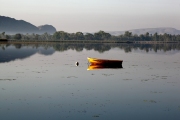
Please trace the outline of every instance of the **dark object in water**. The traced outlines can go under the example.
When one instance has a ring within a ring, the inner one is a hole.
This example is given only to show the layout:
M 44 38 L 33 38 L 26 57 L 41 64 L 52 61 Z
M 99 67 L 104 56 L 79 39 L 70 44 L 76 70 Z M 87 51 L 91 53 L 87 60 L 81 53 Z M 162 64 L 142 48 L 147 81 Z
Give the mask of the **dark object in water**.
M 75 65 L 78 66 L 79 66 L 79 62 L 76 62 Z

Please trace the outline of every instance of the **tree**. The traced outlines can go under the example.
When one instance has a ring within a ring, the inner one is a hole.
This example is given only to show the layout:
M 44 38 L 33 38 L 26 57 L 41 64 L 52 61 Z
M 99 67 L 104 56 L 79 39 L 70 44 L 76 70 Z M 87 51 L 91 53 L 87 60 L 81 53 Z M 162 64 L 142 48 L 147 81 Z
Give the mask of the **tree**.
M 105 40 L 109 40 L 107 39 L 111 38 L 111 34 L 107 33 L 104 32 L 102 35 L 102 39 Z
M 144 41 L 145 40 L 145 36 L 142 34 L 138 37 L 140 37 L 140 40 Z
M 125 31 L 124 35 L 126 40 L 126 37 L 129 41 L 132 36 L 132 32 L 126 31 Z
M 68 40 L 69 38 L 69 34 L 66 32 L 62 31 L 61 34 L 61 40 Z
M 110 38 L 112 36 L 110 34 L 100 30 L 99 32 L 95 33 L 94 34 L 94 38 L 97 40 L 106 40 Z
M 5 32 L 2 32 L 2 35 L 5 36 Z
M 101 40 L 101 35 L 98 31 L 98 33 L 94 33 L 94 36 L 95 40 Z
M 68 40 L 69 36 L 69 34 L 63 31 L 59 31 L 57 33 L 56 31 L 53 35 L 53 38 L 57 40 Z
M 47 41 L 49 38 L 49 36 L 47 32 L 46 32 L 43 34 L 41 35 L 44 36 Z M 36 35 L 35 37 L 37 37 Z
M 164 41 L 168 41 L 169 39 L 169 37 L 167 33 L 163 33 L 165 34 L 162 36 Z
M 156 32 L 153 36 L 153 40 L 156 41 L 158 41 L 158 33 Z
M 71 34 L 67 34 L 69 35 L 69 39 L 72 40 L 76 40 L 76 34 L 74 33 L 69 33 Z
M 35 36 L 35 40 L 39 40 L 40 35 L 36 34 Z
M 5 38 L 5 32 L 3 32 L 0 34 L 0 38 Z
M 56 32 L 53 34 L 53 38 L 57 40 L 60 39 L 60 33 L 59 32 Z
M 20 40 L 22 38 L 21 34 L 15 34 L 14 39 Z
M 7 34 L 5 38 L 7 39 L 10 39 L 10 36 L 8 35 Z
M 84 36 L 82 32 L 76 32 L 75 36 L 76 34 L 76 40 L 84 40 Z
M 145 35 L 145 40 L 149 41 L 148 40 L 150 39 L 149 34 L 149 32 L 146 32 Z
M 85 38 L 87 40 L 93 40 L 94 39 L 94 35 L 90 33 L 86 33 Z
M 132 37 L 133 40 L 136 41 L 140 40 L 139 36 L 136 34 L 135 33 Z
M 124 36 L 129 37 L 133 36 L 132 35 L 132 32 L 126 31 L 125 30 Z

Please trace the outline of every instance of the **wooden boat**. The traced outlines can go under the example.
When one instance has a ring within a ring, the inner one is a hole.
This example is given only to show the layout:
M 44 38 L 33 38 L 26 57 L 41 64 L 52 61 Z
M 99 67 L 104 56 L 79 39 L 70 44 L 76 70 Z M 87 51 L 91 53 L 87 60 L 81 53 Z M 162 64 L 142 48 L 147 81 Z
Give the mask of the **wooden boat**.
M 123 68 L 122 65 L 123 64 L 113 65 L 115 64 L 109 65 L 102 65 L 98 64 L 100 65 L 89 65 L 87 70 L 92 70 L 105 69 L 119 69 Z
M 113 60 L 103 59 L 93 58 L 87 57 L 88 60 L 91 65 L 101 65 L 105 66 L 112 65 L 110 66 L 115 65 L 115 66 L 118 65 L 122 65 L 123 60 Z

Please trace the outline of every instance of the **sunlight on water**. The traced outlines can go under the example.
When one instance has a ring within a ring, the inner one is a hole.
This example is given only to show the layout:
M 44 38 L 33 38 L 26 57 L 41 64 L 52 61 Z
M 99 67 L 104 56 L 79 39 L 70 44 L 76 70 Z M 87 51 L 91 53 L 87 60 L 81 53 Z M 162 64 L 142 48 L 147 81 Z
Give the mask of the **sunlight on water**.
M 64 46 L 59 44 L 47 45 L 42 44 L 38 45 L 4 45 L 0 44 L 2 49 L 0 49 L 0 115 L 1 120 L 23 119 L 28 120 L 37 120 L 41 119 L 45 120 L 54 119 L 84 119 L 88 120 L 95 119 L 107 120 L 112 119 L 141 119 L 150 120 L 154 119 L 173 120 L 179 120 L 180 116 L 180 95 L 179 97 L 180 85 L 180 52 L 178 48 L 172 50 L 168 48 L 165 52 L 161 49 L 153 50 L 152 46 L 146 46 L 149 52 L 141 47 L 143 46 L 132 45 L 101 45 L 95 45 L 73 44 L 69 45 L 64 44 Z M 87 70 L 89 67 L 87 57 L 93 57 L 98 58 L 123 60 L 122 68 L 114 68 Z M 75 66 L 75 62 L 79 62 L 79 66 Z M 132 49 L 127 48 L 128 46 Z

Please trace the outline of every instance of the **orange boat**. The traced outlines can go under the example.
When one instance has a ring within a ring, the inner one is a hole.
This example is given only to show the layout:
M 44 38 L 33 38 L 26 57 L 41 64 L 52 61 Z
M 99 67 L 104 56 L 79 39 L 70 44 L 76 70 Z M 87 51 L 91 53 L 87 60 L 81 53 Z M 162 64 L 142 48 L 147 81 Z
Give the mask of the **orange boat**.
M 91 65 L 98 65 L 109 66 L 113 66 L 111 65 L 115 66 L 122 65 L 123 60 L 113 60 L 103 59 L 93 58 L 87 57 L 88 60 Z

